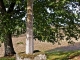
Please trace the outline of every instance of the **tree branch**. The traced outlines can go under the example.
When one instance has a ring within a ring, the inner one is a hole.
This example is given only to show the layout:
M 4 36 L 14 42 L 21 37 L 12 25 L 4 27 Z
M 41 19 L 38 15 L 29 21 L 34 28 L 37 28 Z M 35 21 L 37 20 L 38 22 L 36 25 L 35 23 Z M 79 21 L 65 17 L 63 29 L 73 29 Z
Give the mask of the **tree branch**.
M 16 3 L 16 1 L 15 1 L 11 3 L 9 8 L 7 12 L 7 13 L 11 13 L 13 10 Z
M 0 9 L 2 14 L 4 14 L 6 11 L 3 0 L 0 0 Z

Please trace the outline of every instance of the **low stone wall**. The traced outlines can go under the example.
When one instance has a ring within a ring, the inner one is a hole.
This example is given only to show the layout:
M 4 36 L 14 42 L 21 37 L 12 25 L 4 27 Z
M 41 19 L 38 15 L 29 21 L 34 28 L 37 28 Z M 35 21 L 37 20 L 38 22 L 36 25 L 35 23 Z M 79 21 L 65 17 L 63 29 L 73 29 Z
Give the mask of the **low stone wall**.
M 44 54 L 38 54 L 28 55 L 24 54 L 20 55 L 21 54 L 16 54 L 16 60 L 47 60 L 46 55 Z

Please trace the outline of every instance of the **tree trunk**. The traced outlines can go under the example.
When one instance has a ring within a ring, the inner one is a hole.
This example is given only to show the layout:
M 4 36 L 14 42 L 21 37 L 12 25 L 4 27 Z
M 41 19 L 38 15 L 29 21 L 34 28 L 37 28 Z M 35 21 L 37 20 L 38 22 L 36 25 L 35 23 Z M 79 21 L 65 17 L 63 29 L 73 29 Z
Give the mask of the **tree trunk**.
M 26 37 L 27 37 L 26 40 L 26 54 L 32 54 L 34 49 L 34 45 L 33 36 L 33 0 L 27 0 L 27 19 L 26 23 L 27 21 L 26 26 L 27 24 L 26 28 L 27 30 Z
M 11 34 L 7 34 L 5 37 L 4 45 L 5 51 L 4 56 L 13 56 L 15 53 L 12 42 L 12 35 Z

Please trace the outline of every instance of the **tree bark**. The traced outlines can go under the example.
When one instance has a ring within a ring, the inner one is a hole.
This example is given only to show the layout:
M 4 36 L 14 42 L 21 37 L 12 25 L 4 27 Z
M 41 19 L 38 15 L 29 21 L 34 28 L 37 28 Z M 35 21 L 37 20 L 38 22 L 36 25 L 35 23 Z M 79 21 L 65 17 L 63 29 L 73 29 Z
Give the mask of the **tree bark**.
M 5 34 L 4 38 L 5 40 L 4 41 L 4 45 L 5 51 L 4 56 L 8 56 L 16 54 L 15 53 L 12 42 L 12 37 L 11 33 L 8 32 L 8 34 Z M 15 1 L 11 3 L 8 11 L 7 11 L 6 10 L 3 0 L 0 0 L 0 9 L 2 16 L 4 16 L 6 12 L 9 14 L 11 14 L 11 13 L 13 10 L 16 2 Z M 5 25 L 2 25 L 3 29 Z
M 34 45 L 33 36 L 33 0 L 27 0 L 27 14 L 26 27 L 27 31 L 26 36 L 27 37 L 26 40 L 26 54 L 32 54 L 34 49 Z
M 5 51 L 4 56 L 13 56 L 15 53 L 13 46 L 12 39 L 12 37 L 10 33 L 8 34 L 6 34 L 4 44 Z

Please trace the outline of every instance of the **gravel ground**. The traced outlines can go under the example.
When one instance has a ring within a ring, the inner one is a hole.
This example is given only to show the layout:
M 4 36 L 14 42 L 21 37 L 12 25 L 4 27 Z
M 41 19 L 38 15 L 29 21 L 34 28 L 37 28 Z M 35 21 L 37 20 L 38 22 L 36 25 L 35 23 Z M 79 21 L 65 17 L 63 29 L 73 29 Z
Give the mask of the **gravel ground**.
M 47 51 L 54 51 L 52 50 L 57 51 L 61 51 L 74 50 L 79 50 L 80 48 L 80 41 L 74 41 L 77 42 L 73 45 L 68 44 L 66 41 L 62 41 L 61 44 L 62 45 L 58 45 L 57 43 L 53 45 L 52 43 L 45 42 L 41 42 L 37 40 L 35 41 L 34 42 L 34 50 Z M 21 35 L 23 36 L 15 37 L 11 38 L 13 39 L 14 50 L 15 48 L 16 53 L 22 52 L 26 52 L 25 51 L 26 42 L 25 44 L 26 36 L 25 35 Z M 2 42 L 2 46 L 0 48 L 0 56 L 1 58 L 4 54 L 4 44 Z M 79 38 L 79 40 L 80 40 L 80 39 Z

